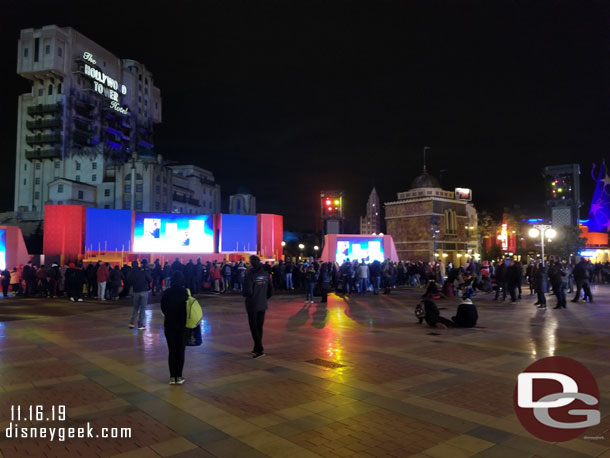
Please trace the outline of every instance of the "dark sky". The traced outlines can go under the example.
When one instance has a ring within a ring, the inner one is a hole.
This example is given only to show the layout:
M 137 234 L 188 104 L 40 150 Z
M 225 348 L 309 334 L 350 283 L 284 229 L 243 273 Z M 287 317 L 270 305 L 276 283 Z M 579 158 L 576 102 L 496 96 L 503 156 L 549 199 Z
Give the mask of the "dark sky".
M 0 181 L 4 209 L 12 209 L 17 95 L 28 90 L 28 83 L 15 74 L 18 29 L 52 24 L 72 26 L 118 56 L 139 60 L 152 71 L 163 98 L 163 123 L 156 127 L 156 149 L 168 159 L 194 163 L 214 172 L 225 198 L 243 185 L 256 194 L 258 211 L 283 213 L 287 230 L 313 229 L 320 189 L 344 189 L 347 215 L 354 230 L 373 184 L 384 202 L 394 200 L 397 192 L 407 190 L 413 177 L 422 169 L 421 148 L 430 145 L 429 167 L 436 176 L 444 168 L 444 187 L 472 187 L 477 209 L 496 211 L 516 203 L 533 212 L 542 208 L 543 186 L 540 170 L 544 165 L 579 162 L 582 170 L 583 200 L 587 209 L 592 193 L 591 164 L 609 156 L 610 2 L 604 1 L 350 1 L 316 1 L 112 2 L 3 1 L 0 34 L 4 49 L 0 72 L 4 97 L 0 110 L 0 146 L 3 156 Z

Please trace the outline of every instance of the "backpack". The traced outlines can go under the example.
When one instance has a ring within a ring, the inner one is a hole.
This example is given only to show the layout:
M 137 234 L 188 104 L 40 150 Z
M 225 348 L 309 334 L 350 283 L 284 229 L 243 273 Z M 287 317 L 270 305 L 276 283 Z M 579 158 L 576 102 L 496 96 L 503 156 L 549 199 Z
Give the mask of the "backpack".
M 424 303 L 422 302 L 421 302 L 417 304 L 414 311 L 415 316 L 419 319 L 421 319 L 425 317 L 426 313 L 426 308 Z
M 187 319 L 186 320 L 186 328 L 192 329 L 197 327 L 200 323 L 202 319 L 202 309 L 197 299 L 192 296 L 190 291 L 187 287 L 188 298 L 186 302 Z

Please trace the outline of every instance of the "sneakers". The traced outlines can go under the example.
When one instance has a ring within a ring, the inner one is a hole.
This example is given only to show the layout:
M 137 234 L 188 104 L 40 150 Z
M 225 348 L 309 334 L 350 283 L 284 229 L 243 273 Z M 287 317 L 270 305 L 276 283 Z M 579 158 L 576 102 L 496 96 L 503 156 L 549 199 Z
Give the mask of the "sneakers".
M 257 359 L 266 355 L 265 354 L 264 352 L 257 352 L 259 353 L 254 353 L 253 356 L 254 359 Z
M 70 301 L 75 302 L 75 301 L 74 297 L 70 297 Z
M 185 380 L 183 377 L 176 377 L 175 382 L 175 384 L 180 385 L 184 384 Z
M 176 379 L 175 377 L 171 377 L 170 376 L 169 385 L 176 385 Z
M 128 327 L 132 329 L 136 327 L 135 326 L 133 323 L 129 323 Z
M 138 328 L 136 329 L 141 330 L 145 330 L 146 328 L 146 326 L 138 326 Z
M 82 298 L 78 298 L 78 302 L 83 302 L 83 299 Z
M 540 304 L 536 306 L 537 308 L 542 309 L 546 309 L 547 305 L 546 307 L 546 304 Z

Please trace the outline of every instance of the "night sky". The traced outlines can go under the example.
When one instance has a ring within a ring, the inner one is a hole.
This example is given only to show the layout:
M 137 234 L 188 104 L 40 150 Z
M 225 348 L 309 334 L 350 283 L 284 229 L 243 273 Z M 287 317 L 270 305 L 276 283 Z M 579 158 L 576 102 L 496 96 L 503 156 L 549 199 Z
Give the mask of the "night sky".
M 438 177 L 443 169 L 443 187 L 472 187 L 477 209 L 497 212 L 516 203 L 536 217 L 543 210 L 543 183 L 540 170 L 545 165 L 580 162 L 585 216 L 592 196 L 591 163 L 609 157 L 610 2 L 604 1 L 359 1 L 337 1 L 91 2 L 3 1 L 0 36 L 5 51 L 0 63 L 3 100 L 0 110 L 0 146 L 4 162 L 0 174 L 1 210 L 13 210 L 17 95 L 29 90 L 28 82 L 15 74 L 19 29 L 50 24 L 73 27 L 120 57 L 137 59 L 152 71 L 163 98 L 163 123 L 155 127 L 156 150 L 167 158 L 211 169 L 222 188 L 224 211 L 228 210 L 228 196 L 243 185 L 257 196 L 257 211 L 283 214 L 287 230 L 314 229 L 320 189 L 344 189 L 348 228 L 355 231 L 371 188 L 375 185 L 383 202 L 394 200 L 421 170 L 423 146 L 430 146 L 428 168 Z

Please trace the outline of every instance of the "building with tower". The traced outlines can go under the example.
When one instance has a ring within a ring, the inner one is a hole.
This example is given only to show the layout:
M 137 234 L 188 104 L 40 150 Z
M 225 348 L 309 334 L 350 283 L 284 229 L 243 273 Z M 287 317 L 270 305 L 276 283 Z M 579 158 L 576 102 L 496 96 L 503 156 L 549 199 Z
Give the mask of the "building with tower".
M 380 201 L 376 189 L 373 187 L 368 199 L 366 209 L 366 215 L 360 218 L 360 234 L 378 234 L 381 230 Z
M 72 28 L 49 25 L 38 29 L 22 29 L 18 45 L 17 73 L 31 82 L 31 91 L 19 96 L 18 109 L 14 211 L 18 220 L 41 221 L 44 216 L 44 207 L 48 204 L 71 204 L 110 209 L 127 209 L 145 211 L 212 213 L 220 211 L 220 190 L 210 172 L 195 166 L 167 166 L 161 155 L 154 150 L 153 126 L 162 121 L 161 91 L 155 86 L 152 73 L 139 61 L 120 58 Z
M 398 256 L 401 260 L 426 261 L 441 260 L 446 263 L 451 262 L 457 266 L 464 265 L 469 259 L 481 257 L 479 253 L 475 251 L 477 235 L 477 215 L 474 207 L 470 202 L 472 196 L 470 190 L 459 188 L 453 191 L 443 190 L 438 180 L 429 174 L 424 167 L 423 172 L 413 180 L 408 191 L 398 193 L 396 201 L 384 203 L 387 233 L 393 236 Z

